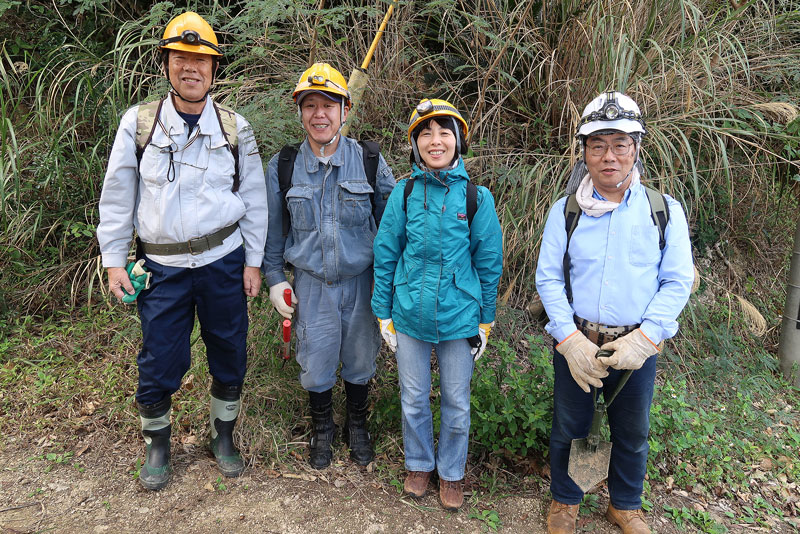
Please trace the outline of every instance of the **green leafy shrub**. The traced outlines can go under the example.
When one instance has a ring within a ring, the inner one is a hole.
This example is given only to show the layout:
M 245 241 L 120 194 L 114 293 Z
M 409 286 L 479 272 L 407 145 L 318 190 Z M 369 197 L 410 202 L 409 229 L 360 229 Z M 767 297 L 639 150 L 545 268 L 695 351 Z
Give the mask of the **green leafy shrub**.
M 515 454 L 526 455 L 531 451 L 541 451 L 546 449 L 552 420 L 552 403 L 553 371 L 550 351 L 546 346 L 541 336 L 527 336 L 528 359 L 518 357 L 516 351 L 504 340 L 494 340 L 490 343 L 496 350 L 496 356 L 479 359 L 473 378 L 471 401 L 471 434 L 476 445 L 475 450 L 485 449 L 494 452 L 504 449 Z

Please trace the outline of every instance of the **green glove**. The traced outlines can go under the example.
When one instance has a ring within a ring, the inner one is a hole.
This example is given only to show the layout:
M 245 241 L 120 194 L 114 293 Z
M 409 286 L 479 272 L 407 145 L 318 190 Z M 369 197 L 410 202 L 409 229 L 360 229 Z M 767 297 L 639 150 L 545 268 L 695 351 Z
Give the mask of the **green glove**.
M 132 285 L 134 289 L 134 293 L 125 295 L 122 300 L 125 303 L 133 303 L 143 289 L 149 289 L 150 285 L 150 280 L 152 273 L 146 271 L 143 266 L 145 259 L 141 259 L 138 261 L 129 263 L 126 269 Z

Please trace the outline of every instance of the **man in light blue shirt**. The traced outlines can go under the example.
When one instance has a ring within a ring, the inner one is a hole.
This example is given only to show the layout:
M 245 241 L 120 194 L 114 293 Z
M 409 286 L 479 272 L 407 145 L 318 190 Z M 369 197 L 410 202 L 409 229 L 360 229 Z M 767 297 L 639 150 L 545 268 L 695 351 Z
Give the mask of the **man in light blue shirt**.
M 371 438 L 367 430 L 368 403 L 368 384 L 375 372 L 380 336 L 370 305 L 373 276 L 373 241 L 389 195 L 395 184 L 392 172 L 376 148 L 374 152 L 355 140 L 340 134 L 350 109 L 350 95 L 343 74 L 326 63 L 315 63 L 301 75 L 293 95 L 306 136 L 305 141 L 295 147 L 288 145 L 270 160 L 267 170 L 269 221 L 263 268 L 272 304 L 281 315 L 290 319 L 297 308 L 295 327 L 297 343 L 296 359 L 301 368 L 300 383 L 308 393 L 314 430 L 309 445 L 311 466 L 320 470 L 331 463 L 335 428 L 332 409 L 332 393 L 339 367 L 347 399 L 347 412 L 343 435 L 350 449 L 350 457 L 359 465 L 368 465 L 374 457 Z M 287 263 L 294 268 L 294 286 L 288 283 L 284 268 Z M 284 291 L 289 291 L 292 305 L 284 302 Z M 373 161 L 372 173 L 367 172 L 368 160 Z
M 659 343 L 678 332 L 677 318 L 688 300 L 694 274 L 687 222 L 680 204 L 665 194 L 667 212 L 655 216 L 646 190 L 640 181 L 639 152 L 646 125 L 635 102 L 621 93 L 610 91 L 597 97 L 584 109 L 577 133 L 584 157 L 577 167 L 577 224 L 568 238 L 568 196 L 553 205 L 546 222 L 536 273 L 536 286 L 549 318 L 546 328 L 557 343 L 554 355 L 555 381 L 553 422 L 550 445 L 552 502 L 548 519 L 548 533 L 556 534 L 572 533 L 583 493 L 567 473 L 571 441 L 588 436 L 593 413 L 593 386 L 611 395 L 625 370 L 635 370 L 607 411 L 613 444 L 608 480 L 610 503 L 606 517 L 629 534 L 650 533 L 640 506 L 647 459 L 649 420 Z M 610 357 L 595 358 L 599 348 L 615 351 Z M 659 223 L 665 224 L 662 240 Z

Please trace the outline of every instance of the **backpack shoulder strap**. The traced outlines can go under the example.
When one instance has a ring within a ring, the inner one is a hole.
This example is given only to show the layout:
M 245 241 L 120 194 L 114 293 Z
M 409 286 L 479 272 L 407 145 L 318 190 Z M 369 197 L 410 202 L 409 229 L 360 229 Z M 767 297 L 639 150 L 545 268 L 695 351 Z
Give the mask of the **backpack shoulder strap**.
M 373 197 L 378 194 L 376 187 L 376 177 L 379 164 L 380 148 L 378 143 L 371 141 L 362 140 L 358 142 L 362 149 L 363 164 L 367 180 L 370 186 L 373 190 Z M 373 218 L 375 216 L 376 204 L 373 200 L 371 202 Z
M 468 181 L 466 191 L 466 205 L 468 225 L 471 229 L 471 224 L 477 210 L 477 187 L 472 181 Z
M 282 220 L 282 229 L 283 237 L 287 237 L 290 225 L 290 216 L 286 199 L 286 195 L 291 186 L 294 165 L 299 149 L 299 144 L 287 144 L 279 151 L 278 168 L 278 176 L 279 190 L 281 197 L 283 211 Z
M 403 211 L 406 212 L 407 210 L 407 200 L 414 188 L 415 178 L 412 177 L 408 179 L 404 187 L 403 200 Z
M 565 204 L 564 212 L 565 218 L 565 229 L 567 237 L 563 261 L 563 267 L 566 295 L 569 303 L 573 302 L 570 279 L 570 272 L 569 243 L 572 235 L 578 224 L 582 211 L 577 201 L 577 195 L 574 193 L 569 195 Z
M 162 107 L 166 97 L 146 103 L 140 105 L 137 111 L 137 118 L 136 135 L 135 139 L 137 163 L 141 161 L 142 156 L 145 149 L 152 139 L 153 133 Z
M 645 186 L 645 190 L 647 194 L 652 220 L 659 230 L 659 247 L 662 251 L 665 247 L 666 241 L 665 234 L 667 225 L 669 221 L 669 211 L 666 199 L 661 193 L 651 188 Z
M 212 102 L 220 127 L 225 138 L 229 149 L 234 159 L 234 171 L 232 192 L 238 191 L 240 183 L 239 167 L 238 130 L 236 115 L 234 111 L 227 107 L 212 101 Z

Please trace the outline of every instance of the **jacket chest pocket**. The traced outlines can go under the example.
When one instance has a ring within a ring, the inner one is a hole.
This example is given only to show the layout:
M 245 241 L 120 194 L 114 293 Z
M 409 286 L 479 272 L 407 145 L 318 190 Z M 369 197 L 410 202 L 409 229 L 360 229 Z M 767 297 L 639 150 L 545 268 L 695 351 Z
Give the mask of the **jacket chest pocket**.
M 144 150 L 139 165 L 139 173 L 144 184 L 148 187 L 162 188 L 169 181 L 175 180 L 174 168 L 170 168 L 170 145 L 160 146 L 154 143 L 150 143 Z
M 301 231 L 310 231 L 316 229 L 316 224 L 313 207 L 313 192 L 312 188 L 305 186 L 294 186 L 287 191 L 286 196 L 287 208 L 290 214 L 291 224 L 292 228 Z
M 629 259 L 632 265 L 639 266 L 649 266 L 658 263 L 661 258 L 661 251 L 659 247 L 659 232 L 657 227 L 653 225 L 636 225 L 631 228 L 630 248 Z
M 339 183 L 339 218 L 341 226 L 363 226 L 367 221 L 371 213 L 371 195 L 373 191 L 372 187 L 366 182 L 361 182 L 347 181 Z
M 207 166 L 205 174 L 207 183 L 215 189 L 231 189 L 233 185 L 234 163 L 232 154 L 227 144 L 221 139 L 216 140 L 212 138 L 209 143 L 207 153 L 208 155 Z

